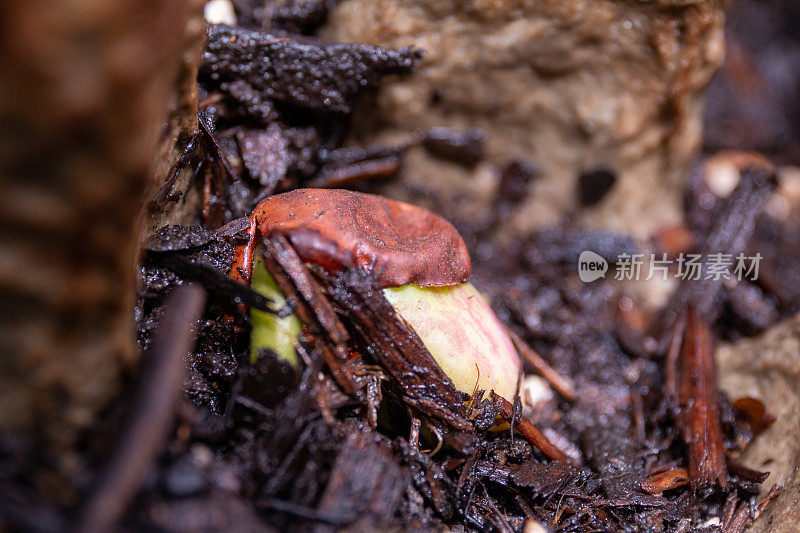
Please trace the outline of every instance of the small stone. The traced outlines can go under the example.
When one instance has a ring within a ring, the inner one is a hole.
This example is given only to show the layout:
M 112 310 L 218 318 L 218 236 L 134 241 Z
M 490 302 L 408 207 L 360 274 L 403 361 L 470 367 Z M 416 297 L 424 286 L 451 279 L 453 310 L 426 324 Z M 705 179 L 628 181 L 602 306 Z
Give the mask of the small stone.
M 168 468 L 162 480 L 164 489 L 167 495 L 178 498 L 183 498 L 195 496 L 201 494 L 205 490 L 207 485 L 205 477 L 202 471 L 187 457 L 180 458 Z
M 554 398 L 554 393 L 546 380 L 539 376 L 535 375 L 526 375 L 522 384 L 520 394 L 523 405 L 525 409 L 535 409 L 537 406 L 547 402 Z
M 233 5 L 230 0 L 210 0 L 204 7 L 204 17 L 209 24 L 224 24 L 230 26 L 235 26 L 237 23 L 237 16 Z

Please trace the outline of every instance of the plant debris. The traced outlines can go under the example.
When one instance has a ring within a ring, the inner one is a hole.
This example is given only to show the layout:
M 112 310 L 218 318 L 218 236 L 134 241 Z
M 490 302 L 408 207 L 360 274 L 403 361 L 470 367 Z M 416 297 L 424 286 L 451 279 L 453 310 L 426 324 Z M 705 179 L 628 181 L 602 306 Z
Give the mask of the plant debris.
M 743 169 L 738 188 L 726 199 L 705 203 L 703 183 L 689 181 L 685 224 L 653 239 L 670 254 L 695 249 L 736 253 L 761 240 L 767 283 L 681 285 L 668 308 L 654 314 L 638 309 L 612 280 L 577 283 L 575 266 L 581 251 L 591 249 L 612 263 L 620 255 L 640 252 L 630 235 L 578 228 L 566 221 L 517 242 L 495 242 L 492 233 L 539 174 L 532 162 L 514 160 L 497 172 L 502 185 L 494 201 L 497 219 L 487 226 L 461 229 L 473 252 L 473 281 L 488 295 L 526 363 L 525 371 L 540 375 L 558 394 L 529 407 L 486 391 L 458 392 L 411 328 L 400 319 L 380 291 L 380 278 L 350 259 L 331 270 L 306 264 L 308 249 L 279 230 L 262 232 L 264 264 L 288 299 L 284 309 L 229 278 L 234 249 L 258 233 L 249 215 L 266 197 L 303 187 L 370 187 L 373 181 L 391 179 L 401 166 L 406 149 L 419 144 L 437 156 L 471 165 L 484 161 L 484 137 L 481 132 L 435 129 L 395 146 L 342 147 L 349 127 L 348 115 L 362 94 L 386 76 L 411 73 L 421 53 L 353 45 L 325 45 L 302 35 L 319 26 L 331 5 L 323 0 L 260 2 L 234 1 L 241 28 L 212 26 L 199 77 L 199 129 L 184 140 L 185 149 L 150 206 L 154 211 L 179 201 L 195 188 L 202 199 L 192 224 L 164 227 L 145 239 L 136 313 L 141 350 L 159 350 L 158 326 L 171 318 L 165 301 L 190 283 L 202 284 L 208 296 L 183 384 L 185 395 L 168 443 L 121 525 L 135 529 L 413 529 L 524 530 L 529 523 L 560 531 L 715 531 L 742 531 L 767 504 L 755 497 L 767 474 L 747 469 L 736 461 L 737 453 L 772 421 L 763 404 L 752 398 L 729 400 L 715 388 L 712 339 L 742 336 L 771 325 L 796 305 L 795 289 L 781 279 L 800 279 L 797 264 L 776 261 L 792 238 L 788 222 L 768 220 L 762 215 L 775 178 L 766 168 Z M 297 343 L 300 366 L 288 365 L 266 349 L 250 361 L 248 324 L 242 305 L 278 314 L 296 313 L 304 327 Z M 578 191 L 584 205 L 595 205 L 614 184 L 613 172 L 587 172 Z M 182 172 L 191 175 L 186 190 L 176 190 Z M 0 471 L 0 490 L 5 490 L 10 472 Z M 375 217 L 375 205 L 355 207 Z M 13 445 L 0 438 L 0 454 Z
M 281 528 L 311 523 L 323 528 L 458 524 L 468 527 L 519 530 L 529 520 L 571 531 L 635 529 L 680 530 L 716 517 L 736 528 L 753 520 L 750 504 L 765 473 L 747 471 L 730 456 L 762 428 L 758 406 L 739 402 L 740 423 L 726 400 L 720 402 L 713 380 L 695 381 L 694 375 L 708 376 L 710 329 L 684 334 L 676 357 L 661 364 L 649 351 L 626 353 L 615 338 L 619 290 L 609 282 L 576 286 L 567 280 L 583 233 L 563 228 L 508 247 L 493 246 L 491 269 L 478 260 L 473 270 L 514 333 L 518 348 L 569 402 L 550 402 L 525 419 L 520 405 L 478 390 L 471 398 L 456 391 L 415 336 L 396 316 L 367 271 L 352 267 L 332 273 L 303 263 L 289 240 L 277 233 L 264 240 L 265 263 L 305 326 L 300 341 L 304 369 L 294 369 L 265 352 L 252 365 L 246 355 L 246 333 L 230 329 L 214 304 L 206 310 L 208 329 L 202 328 L 197 351 L 201 354 L 210 347 L 204 336 L 217 337 L 217 364 L 207 355 L 195 356 L 189 395 L 196 404 L 190 440 L 223 452 L 215 467 L 238 480 L 236 495 L 246 495 L 252 505 Z M 211 235 L 194 228 L 165 230 L 173 242 L 206 244 L 167 246 L 169 255 L 215 254 L 228 239 L 242 239 L 254 226 L 235 221 Z M 624 236 L 609 235 L 603 252 L 611 255 L 630 246 Z M 645 339 L 648 320 L 629 321 L 629 325 Z M 232 246 L 227 245 L 218 269 L 230 269 Z M 506 431 L 490 431 L 499 414 L 511 425 Z M 221 491 L 211 470 L 200 476 Z M 202 420 L 219 420 L 212 432 Z M 695 435 L 714 436 L 711 441 L 697 440 Z M 723 308 L 718 323 L 729 323 Z M 723 231 L 748 231 L 740 225 Z M 354 498 L 354 490 L 370 496 Z M 661 367 L 670 378 L 662 382 Z
M 463 131 L 454 130 L 442 127 L 429 129 L 422 138 L 422 145 L 430 154 L 465 165 L 474 165 L 485 158 L 485 134 L 479 129 L 474 128 Z
M 410 72 L 421 53 L 408 49 L 390 51 L 368 46 L 342 45 L 313 45 L 263 33 L 216 25 L 210 28 L 207 49 L 200 68 L 199 81 L 208 90 L 218 91 L 245 114 L 267 120 L 274 117 L 267 102 L 278 104 L 288 104 L 315 111 L 349 112 L 355 96 L 367 88 L 374 87 L 380 78 L 388 74 L 401 74 Z
M 724 448 L 715 380 L 716 374 L 713 356 L 713 345 L 708 324 L 689 306 L 687 313 L 684 338 L 678 363 L 677 399 L 679 412 L 678 423 L 688 449 L 689 463 L 689 477 L 693 490 L 706 490 L 716 483 L 726 490 L 728 486 Z
M 194 326 L 203 309 L 205 298 L 203 290 L 199 286 L 186 285 L 176 290 L 166 302 L 164 319 L 160 323 L 150 353 L 146 354 L 146 365 L 133 398 L 135 403 L 129 407 L 130 413 L 126 426 L 120 432 L 118 445 L 92 495 L 84 505 L 77 530 L 87 532 L 108 530 L 117 522 L 140 488 L 146 473 L 146 467 L 160 451 L 170 430 L 174 402 L 179 390 L 184 369 L 183 355 L 191 349 L 194 333 Z

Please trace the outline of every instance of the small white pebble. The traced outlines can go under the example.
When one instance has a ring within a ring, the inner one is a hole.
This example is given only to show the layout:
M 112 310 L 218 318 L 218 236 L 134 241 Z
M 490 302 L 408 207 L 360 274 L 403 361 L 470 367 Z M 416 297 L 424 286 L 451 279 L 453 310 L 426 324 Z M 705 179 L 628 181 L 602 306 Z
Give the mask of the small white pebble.
M 197 467 L 205 468 L 211 465 L 214 460 L 213 452 L 206 446 L 201 444 L 194 444 L 191 449 L 191 454 Z
M 235 26 L 237 23 L 237 19 L 234 7 L 230 0 L 210 0 L 204 7 L 204 17 L 209 24 L 223 24 L 231 26 Z
M 718 198 L 725 198 L 735 189 L 739 182 L 741 172 L 744 168 L 754 165 L 762 167 L 771 167 L 770 162 L 761 155 L 753 152 L 720 151 L 707 159 L 703 165 L 703 177 L 711 192 Z
M 543 525 L 537 521 L 533 520 L 527 520 L 524 526 L 523 533 L 547 533 L 547 531 Z
M 792 166 L 787 166 L 778 169 L 778 193 L 787 200 L 793 208 L 800 205 L 800 167 Z
M 765 209 L 768 214 L 775 220 L 782 221 L 789 217 L 793 209 L 800 207 L 800 168 L 792 166 L 783 167 L 778 170 L 778 186 L 776 191 L 769 199 Z
M 718 517 L 713 517 L 698 525 L 699 528 L 703 528 L 718 527 L 722 525 L 721 519 Z
M 548 382 L 539 376 L 530 374 L 525 377 L 521 386 L 520 394 L 524 407 L 529 408 L 533 408 L 537 405 L 549 401 L 555 396 Z
M 706 163 L 705 170 L 705 179 L 708 186 L 712 193 L 719 198 L 725 198 L 734 190 L 739 181 L 740 175 L 739 170 L 733 161 L 728 160 L 723 157 L 713 157 Z
M 779 221 L 784 221 L 791 214 L 791 208 L 787 200 L 779 194 L 773 194 L 768 200 L 765 209 L 766 213 L 773 219 Z

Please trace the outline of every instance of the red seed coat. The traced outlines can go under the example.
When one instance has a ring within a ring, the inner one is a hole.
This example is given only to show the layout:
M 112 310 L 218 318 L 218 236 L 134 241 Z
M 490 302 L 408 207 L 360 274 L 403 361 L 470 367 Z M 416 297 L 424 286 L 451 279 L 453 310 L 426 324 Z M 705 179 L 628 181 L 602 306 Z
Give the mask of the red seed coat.
M 456 229 L 442 217 L 416 206 L 374 195 L 342 190 L 320 189 L 300 189 L 267 198 L 258 205 L 252 216 L 251 243 L 238 249 L 231 274 L 242 282 L 249 279 L 256 232 L 265 237 L 280 233 L 289 240 L 303 261 L 321 265 L 331 273 L 347 268 L 360 267 L 370 272 L 378 288 L 397 287 L 412 283 L 422 286 L 449 286 L 466 282 L 470 274 L 470 261 L 466 246 Z

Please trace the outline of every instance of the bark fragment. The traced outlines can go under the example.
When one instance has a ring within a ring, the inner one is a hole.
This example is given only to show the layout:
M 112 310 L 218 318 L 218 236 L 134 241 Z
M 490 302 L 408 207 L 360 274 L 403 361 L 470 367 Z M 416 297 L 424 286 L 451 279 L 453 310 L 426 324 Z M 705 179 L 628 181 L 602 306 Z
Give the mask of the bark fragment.
M 317 111 L 349 112 L 354 97 L 363 90 L 375 86 L 380 78 L 388 74 L 401 74 L 410 72 L 420 57 L 420 53 L 407 48 L 395 51 L 360 45 L 313 45 L 264 33 L 218 25 L 210 27 L 208 44 L 200 71 L 199 82 L 209 90 L 220 91 L 240 106 L 258 108 L 268 102 L 281 102 Z

